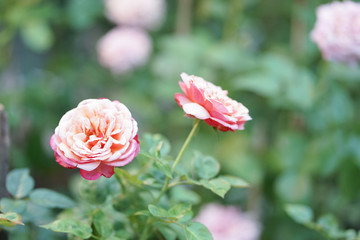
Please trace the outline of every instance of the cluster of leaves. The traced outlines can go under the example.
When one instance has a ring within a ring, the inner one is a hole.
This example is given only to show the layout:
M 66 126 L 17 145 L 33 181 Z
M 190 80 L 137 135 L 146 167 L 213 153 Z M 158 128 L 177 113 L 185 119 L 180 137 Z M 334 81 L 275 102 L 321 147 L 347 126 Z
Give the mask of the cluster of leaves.
M 345 230 L 341 229 L 337 220 L 332 214 L 327 214 L 320 216 L 315 222 L 313 210 L 309 206 L 298 204 L 288 204 L 285 208 L 285 210 L 290 217 L 296 222 L 318 232 L 328 239 L 333 240 L 360 240 L 360 233 L 352 229 Z
M 9 43 L 14 36 L 19 32 L 21 38 L 28 48 L 36 52 L 41 53 L 50 49 L 53 45 L 55 41 L 55 33 L 51 25 L 56 25 L 60 26 L 67 22 L 72 27 L 76 29 L 81 29 L 89 27 L 98 17 L 102 15 L 103 10 L 103 6 L 101 2 L 92 0 L 90 5 L 88 1 L 81 0 L 69 1 L 62 10 L 55 2 L 44 2 L 37 0 L 24 1 L 18 0 L 13 1 L 3 0 L 0 7 L 3 12 L 0 21 L 4 23 L 4 28 L 0 35 L 0 47 Z M 78 15 L 78 8 L 84 8 L 84 14 Z M 61 12 L 65 12 L 67 18 L 65 19 L 60 18 Z
M 74 201 L 64 195 L 48 189 L 42 188 L 34 189 L 34 179 L 29 174 L 29 169 L 15 169 L 8 174 L 6 180 L 6 188 L 13 198 L 2 198 L 0 201 L 0 211 L 2 212 L 0 215 L 0 226 L 4 226 L 6 230 L 9 230 L 11 234 L 13 234 L 19 237 L 16 232 L 9 228 L 17 225 L 32 224 L 40 225 L 52 220 L 55 218 L 56 210 L 70 208 L 76 205 Z
M 25 223 L 29 221 L 39 225 L 34 219 L 30 208 L 34 204 L 39 208 L 48 209 L 57 208 L 65 210 L 59 214 L 56 220 L 46 224 L 50 219 L 42 219 L 41 227 L 56 232 L 67 233 L 75 239 L 128 239 L 150 239 L 154 237 L 171 240 L 179 239 L 194 240 L 208 240 L 213 238 L 205 226 L 192 220 L 194 216 L 191 205 L 200 203 L 201 199 L 196 192 L 196 187 L 203 187 L 223 198 L 231 186 L 241 188 L 249 186 L 244 180 L 233 176 L 218 176 L 220 169 L 220 164 L 212 157 L 196 152 L 193 161 L 194 170 L 190 171 L 180 164 L 173 172 L 170 166 L 172 159 L 169 155 L 170 147 L 168 140 L 158 134 L 154 135 L 146 134 L 141 142 L 142 144 L 141 152 L 129 169 L 115 168 L 115 176 L 109 179 L 101 178 L 95 181 L 88 181 L 78 177 L 74 178 L 70 184 L 75 201 L 63 195 L 47 189 L 34 189 L 34 180 L 30 177 L 28 169 L 18 169 L 10 172 L 7 178 L 7 188 L 14 199 L 5 198 L 1 200 L 1 211 L 5 213 L 1 215 L 0 224 L 6 227 L 22 224 L 21 217 Z M 36 213 L 40 212 L 37 208 Z M 168 182 L 168 186 L 164 183 Z

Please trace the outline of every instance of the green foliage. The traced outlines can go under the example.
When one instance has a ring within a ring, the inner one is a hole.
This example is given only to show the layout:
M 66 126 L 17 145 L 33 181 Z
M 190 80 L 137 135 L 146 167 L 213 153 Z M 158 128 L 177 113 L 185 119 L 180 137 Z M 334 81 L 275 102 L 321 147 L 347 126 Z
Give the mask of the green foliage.
M 129 169 L 121 168 L 115 168 L 115 176 L 109 179 L 101 178 L 95 181 L 88 181 L 76 176 L 71 182 L 71 189 L 75 197 L 75 201 L 64 195 L 48 189 L 43 188 L 33 189 L 34 182 L 30 176 L 28 169 L 21 169 L 10 172 L 7 178 L 13 185 L 6 184 L 16 199 L 3 198 L 0 202 L 0 210 L 9 214 L 2 215 L 0 223 L 5 226 L 12 226 L 16 224 L 22 224 L 20 215 L 24 217 L 25 224 L 31 222 L 53 231 L 67 234 L 72 238 L 78 238 L 85 239 L 91 237 L 101 239 L 130 239 L 137 238 L 144 239 L 156 235 L 160 235 L 168 239 L 212 239 L 211 234 L 204 225 L 192 221 L 194 214 L 192 210 L 193 204 L 201 203 L 201 197 L 192 188 L 204 187 L 223 198 L 232 186 L 241 188 L 249 186 L 246 182 L 240 178 L 228 175 L 217 176 L 220 170 L 220 164 L 212 157 L 196 152 L 193 162 L 196 168 L 188 170 L 179 164 L 180 171 L 174 171 L 175 167 L 170 167 L 170 142 L 162 136 L 146 134 L 141 142 L 144 146 L 136 165 Z M 47 215 L 49 209 L 65 209 L 55 218 Z M 186 176 L 195 175 L 195 179 Z M 39 215 L 40 220 L 33 215 Z M 25 185 L 30 181 L 31 185 Z M 46 220 L 46 225 L 42 220 Z
M 203 180 L 205 179 L 200 180 L 200 184 L 206 188 L 210 190 L 221 197 L 224 198 L 225 195 L 231 187 L 230 183 L 225 180 L 221 178 L 214 178 L 216 179 L 207 180 Z
M 83 179 L 80 179 L 75 185 L 79 188 L 76 190 L 76 194 L 83 200 L 89 203 L 93 204 L 97 204 L 105 202 L 110 192 L 109 185 L 106 179 L 99 179 L 99 181 L 87 181 Z
M 203 224 L 196 222 L 191 222 L 185 229 L 186 239 L 189 240 L 211 240 L 213 239 L 209 231 Z
M 4 214 L 1 214 L 0 212 L 0 226 L 11 227 L 15 226 L 16 225 L 23 225 L 23 223 L 21 221 L 21 216 L 19 214 L 12 212 L 8 212 Z
M 95 23 L 96 19 L 100 17 L 103 13 L 103 5 L 101 1 L 93 0 L 75 0 L 73 1 L 68 1 L 67 3 L 67 7 L 66 11 L 69 23 L 73 28 L 78 29 L 85 29 L 90 27 Z
M 105 238 L 111 237 L 110 236 L 113 230 L 113 226 L 112 223 L 105 213 L 104 213 L 100 210 L 98 210 L 93 216 L 93 222 L 95 229 L 99 234 L 101 236 Z
M 301 224 L 306 224 L 311 223 L 311 222 L 313 219 L 313 214 L 312 210 L 309 207 L 302 205 L 288 204 L 285 209 L 286 211 L 294 220 L 295 221 Z
M 220 165 L 216 160 L 216 159 L 210 156 L 204 156 L 200 153 L 198 151 L 195 155 L 194 162 L 195 169 L 198 176 L 203 179 L 210 179 L 214 177 L 218 174 L 220 169 Z
M 232 187 L 239 188 L 244 188 L 249 187 L 249 184 L 244 180 L 240 178 L 228 175 L 224 175 L 226 176 L 220 176 L 220 178 L 221 178 L 228 182 Z
M 56 211 L 52 209 L 64 209 L 73 207 L 77 204 L 71 199 L 64 195 L 51 190 L 42 188 L 34 189 L 34 180 L 29 174 L 29 169 L 15 169 L 8 173 L 6 180 L 6 186 L 13 198 L 2 198 L 0 201 L 0 212 L 4 212 L 0 216 L 0 225 L 7 227 L 13 227 L 11 228 L 6 228 L 14 238 L 23 238 L 23 232 L 27 230 L 31 224 L 39 225 L 55 220 Z M 54 235 L 49 234 L 43 235 L 43 232 L 39 229 L 33 230 L 33 236 L 42 240 L 42 236 L 57 239 Z M 18 225 L 26 225 L 24 226 L 16 226 Z
M 354 229 L 343 230 L 341 229 L 337 220 L 334 216 L 330 214 L 322 215 L 315 221 L 313 212 L 310 207 L 305 205 L 295 204 L 288 204 L 285 208 L 285 210 L 292 219 L 298 223 L 303 225 L 318 232 L 323 235 L 328 239 L 341 240 L 356 240 L 360 239 L 360 233 L 357 233 Z
M 52 31 L 49 25 L 45 21 L 37 19 L 34 19 L 27 22 L 22 25 L 21 31 L 21 35 L 24 40 L 24 42 L 28 47 L 37 52 L 42 52 L 50 49 L 50 48 L 53 44 L 54 40 L 54 36 Z
M 51 190 L 45 189 L 37 189 L 32 192 L 31 191 L 30 197 L 31 201 L 35 203 L 44 207 L 53 208 L 70 208 L 74 206 L 75 206 L 75 204 L 71 199 L 64 195 L 58 193 Z
M 17 169 L 12 171 L 7 175 L 6 182 L 6 187 L 10 194 L 15 198 L 23 198 L 27 196 L 33 190 L 34 186 L 34 181 L 32 177 L 30 177 L 28 169 Z
M 191 205 L 189 204 L 177 204 L 172 207 L 168 210 L 158 207 L 154 205 L 150 204 L 148 207 L 150 213 L 154 216 L 160 218 L 167 218 L 170 220 L 179 220 L 187 215 L 192 214 L 191 209 Z
M 172 188 L 170 193 L 173 200 L 177 202 L 182 202 L 187 203 L 196 204 L 200 203 L 201 199 L 201 197 L 195 192 L 188 188 L 184 186 L 179 186 L 175 188 Z
M 1 211 L 6 212 L 15 212 L 21 214 L 23 214 L 26 210 L 27 205 L 27 201 L 25 200 L 12 199 L 6 198 L 2 198 L 0 201 L 0 207 Z
M 72 234 L 83 239 L 86 239 L 90 237 L 92 233 L 92 230 L 90 226 L 86 223 L 78 221 L 74 219 L 60 219 L 50 223 L 42 226 L 43 228 L 52 230 L 52 231 Z

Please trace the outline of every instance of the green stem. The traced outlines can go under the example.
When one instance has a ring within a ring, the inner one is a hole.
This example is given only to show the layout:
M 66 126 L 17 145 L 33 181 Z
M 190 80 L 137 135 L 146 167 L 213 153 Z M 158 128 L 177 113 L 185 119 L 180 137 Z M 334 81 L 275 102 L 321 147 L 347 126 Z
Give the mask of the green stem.
M 145 240 L 149 237 L 148 236 L 147 237 L 148 233 L 151 222 L 150 218 L 149 217 L 146 223 L 145 222 L 145 227 L 143 232 L 142 233 L 140 237 L 140 240 Z
M 115 174 L 116 176 L 116 178 L 120 184 L 122 189 L 122 193 L 125 194 L 126 194 L 127 190 L 126 192 L 126 187 L 121 178 L 119 177 Z
M 194 123 L 192 129 L 189 134 L 179 152 L 173 164 L 171 169 L 171 173 L 174 173 L 176 167 L 180 161 L 180 160 L 191 140 L 195 134 L 201 120 L 195 118 Z M 158 197 L 154 200 L 154 204 L 157 204 L 161 198 L 169 188 L 169 184 L 170 178 L 166 176 L 166 179 L 161 191 Z M 146 240 L 147 238 L 151 223 L 151 218 L 148 218 L 144 229 L 140 237 L 140 240 Z
M 196 131 L 198 128 L 199 124 L 201 120 L 197 119 L 195 119 L 194 122 L 193 127 L 191 131 L 185 141 L 183 145 L 178 154 L 177 158 L 175 160 L 171 169 L 171 173 L 173 173 L 176 167 L 185 151 L 185 150 L 193 137 L 194 136 Z
M 171 173 L 173 173 L 174 172 L 176 167 L 180 161 L 180 160 L 191 140 L 195 134 L 201 120 L 197 119 L 195 119 L 194 122 L 193 127 L 191 131 L 186 139 L 177 156 L 173 164 L 171 169 Z M 170 178 L 168 177 L 166 177 L 166 179 L 161 191 L 159 195 L 154 202 L 156 204 L 167 190 L 168 188 Z

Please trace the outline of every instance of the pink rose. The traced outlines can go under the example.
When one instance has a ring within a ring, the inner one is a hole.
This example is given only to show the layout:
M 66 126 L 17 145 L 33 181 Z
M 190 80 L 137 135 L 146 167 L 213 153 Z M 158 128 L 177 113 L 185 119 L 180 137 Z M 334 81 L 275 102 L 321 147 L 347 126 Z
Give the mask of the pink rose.
M 166 8 L 164 0 L 104 0 L 105 5 L 106 15 L 108 19 L 118 25 L 138 27 L 148 29 L 156 29 L 162 23 L 165 16 L 165 12 Z
M 137 67 L 143 66 L 147 62 L 150 55 L 152 51 L 152 43 L 151 39 L 148 34 L 144 31 L 140 29 L 125 27 L 118 27 L 111 30 L 98 41 L 97 48 L 98 57 L 99 61 L 103 66 L 108 68 L 115 74 L 124 74 L 132 70 Z
M 256 220 L 254 216 L 248 213 L 244 213 L 240 211 L 240 210 L 233 206 L 224 206 L 217 204 L 208 204 L 203 207 L 200 211 L 198 215 L 195 220 L 205 225 L 209 230 L 212 235 L 214 240 L 258 240 L 260 237 L 261 227 L 260 223 Z
M 183 109 L 188 117 L 202 119 L 209 125 L 214 127 L 222 131 L 227 131 L 242 130 L 246 121 L 251 120 L 251 118 L 248 113 L 248 109 L 240 103 L 228 97 L 228 92 L 223 90 L 222 88 L 204 80 L 204 79 L 193 75 L 190 76 L 183 72 L 181 75 L 183 82 L 178 82 L 184 94 L 179 93 L 175 94 L 175 99 L 177 102 Z
M 128 165 L 139 152 L 139 143 L 137 133 L 137 123 L 132 117 L 130 112 L 126 106 L 117 101 L 111 101 L 107 99 L 89 99 L 83 101 L 75 108 L 69 111 L 62 117 L 51 138 L 50 145 L 54 151 L 56 160 L 62 166 L 68 168 L 80 168 L 80 172 L 82 177 L 89 180 L 96 180 L 102 175 L 108 178 L 114 174 L 114 166 L 121 166 Z
M 321 51 L 323 56 L 326 60 L 338 62 L 344 62 L 354 66 L 360 59 L 360 3 L 349 1 L 338 2 L 334 2 L 322 5 L 317 8 L 316 15 L 317 19 L 314 28 L 311 33 L 312 40 L 317 44 Z

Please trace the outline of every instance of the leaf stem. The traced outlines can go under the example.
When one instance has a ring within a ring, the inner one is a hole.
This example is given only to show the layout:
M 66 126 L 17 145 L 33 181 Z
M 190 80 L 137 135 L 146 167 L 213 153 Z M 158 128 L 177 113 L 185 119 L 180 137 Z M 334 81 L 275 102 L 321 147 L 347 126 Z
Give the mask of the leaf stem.
M 151 221 L 149 217 L 146 223 L 145 222 L 145 227 L 143 232 L 142 233 L 140 237 L 140 240 L 146 240 L 148 236 L 147 237 Z
M 115 174 L 116 176 L 116 178 L 121 186 L 123 194 L 124 192 L 124 195 L 127 191 L 126 187 L 121 178 L 119 177 Z

